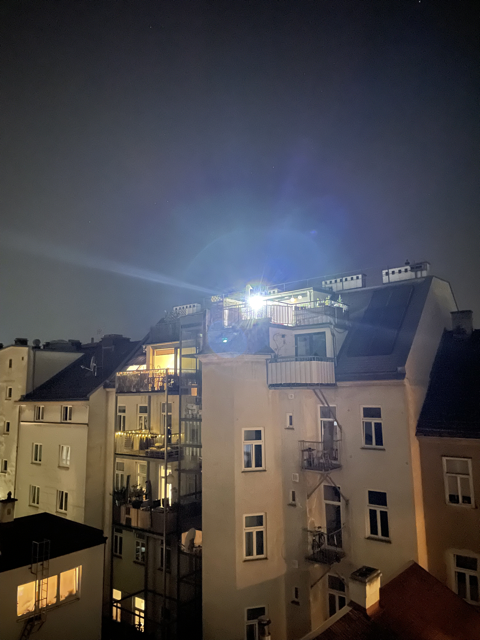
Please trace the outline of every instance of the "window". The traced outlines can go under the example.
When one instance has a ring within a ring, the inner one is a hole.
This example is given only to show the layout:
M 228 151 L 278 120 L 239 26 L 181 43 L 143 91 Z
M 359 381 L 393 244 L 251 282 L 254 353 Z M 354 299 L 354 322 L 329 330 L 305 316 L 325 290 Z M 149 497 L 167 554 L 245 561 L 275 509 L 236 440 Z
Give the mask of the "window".
M 474 507 L 471 459 L 465 458 L 461 458 L 443 457 L 443 463 L 445 491 L 446 500 L 447 504 L 468 506 L 469 507 Z
M 166 550 L 166 571 L 169 572 L 171 571 L 171 549 L 167 547 Z M 164 570 L 164 552 L 163 543 L 161 543 L 160 548 L 160 570 Z
M 363 445 L 366 447 L 379 448 L 383 448 L 383 426 L 381 418 L 381 408 L 377 407 L 363 407 L 362 411 L 363 419 L 362 423 L 363 427 Z
M 33 443 L 32 446 L 32 463 L 41 464 L 42 460 L 43 446 L 41 443 Z
M 112 619 L 117 622 L 121 622 L 121 600 L 122 596 L 121 591 L 116 589 L 112 589 L 112 599 L 113 603 L 112 614 Z
M 126 429 L 126 406 L 124 405 L 118 405 L 117 410 L 117 431 L 125 431 Z
M 262 616 L 266 615 L 266 606 L 262 606 L 258 607 L 246 608 L 246 631 L 245 636 L 246 640 L 259 640 L 258 622 L 258 618 Z
M 10 425 L 11 425 L 10 421 L 5 421 L 4 426 L 4 432 L 5 434 L 9 434 L 10 432 Z
M 144 563 L 146 554 L 146 547 L 145 538 L 139 534 L 136 534 L 135 545 L 135 561 L 137 562 Z
M 29 496 L 29 504 L 32 506 L 39 506 L 40 491 L 40 487 L 35 485 L 30 485 Z
M 146 488 L 146 485 L 148 473 L 148 466 L 147 462 L 136 462 L 137 480 L 137 486 L 144 489 Z
M 294 428 L 293 421 L 293 414 L 291 413 L 287 413 L 286 416 L 286 428 L 288 429 L 292 429 Z
M 134 624 L 136 629 L 141 632 L 144 632 L 145 608 L 145 600 L 138 597 L 134 597 Z
M 9 359 L 8 363 L 8 367 L 10 370 L 13 366 L 13 360 L 11 359 Z
M 295 334 L 295 357 L 315 357 L 326 358 L 327 355 L 326 350 L 326 332 L 320 332 L 316 333 Z
M 123 551 L 123 530 L 121 529 L 115 528 L 114 532 L 113 545 L 113 554 L 117 556 L 122 557 Z
M 8 400 L 12 399 L 13 391 L 12 387 L 7 387 L 6 390 L 6 399 Z
M 327 546 L 338 548 L 343 548 L 342 512 L 340 487 L 328 484 L 324 484 L 323 489 L 326 529 L 326 540 Z
M 346 589 L 345 582 L 340 577 L 333 575 L 328 575 L 328 602 L 329 616 L 333 616 L 341 609 L 346 606 Z
M 291 490 L 290 493 L 290 500 L 289 504 L 291 505 L 295 505 L 296 507 L 296 492 L 295 490 Z
M 124 472 L 125 468 L 125 463 L 122 461 L 116 461 L 115 474 L 115 490 L 122 491 L 125 487 L 125 476 Z
M 294 603 L 299 604 L 299 587 L 294 587 L 293 592 L 293 601 Z
M 36 405 L 34 408 L 34 417 L 35 421 L 43 421 L 44 419 L 44 410 L 46 408 L 42 405 Z
M 477 557 L 466 556 L 454 554 L 455 589 L 457 594 L 471 604 L 480 605 L 479 585 L 478 562 Z
M 385 492 L 375 491 L 368 491 L 368 511 L 369 533 L 370 536 L 380 539 L 389 539 L 389 530 L 387 504 L 387 495 Z
M 70 463 L 70 446 L 66 445 L 60 445 L 59 448 L 59 466 L 64 467 L 69 467 Z
M 81 575 L 81 566 L 80 566 L 60 574 L 60 601 L 62 601 L 73 598 L 79 595 Z
M 148 405 L 139 405 L 138 408 L 138 429 L 143 430 L 147 430 L 148 428 Z
M 243 466 L 244 470 L 259 470 L 264 469 L 264 454 L 263 450 L 264 446 L 263 437 L 263 428 L 257 429 L 243 429 Z
M 35 588 L 36 584 L 34 580 L 32 582 L 18 586 L 17 589 L 17 616 L 21 616 L 34 611 L 35 609 L 35 600 L 36 592 Z
M 244 554 L 246 559 L 262 558 L 266 558 L 266 548 L 265 514 L 257 514 L 253 515 L 244 515 Z
M 72 421 L 72 406 L 62 406 L 61 414 L 63 423 L 64 422 L 68 422 Z
M 58 594 L 58 576 L 55 575 L 47 578 L 41 581 L 41 587 L 40 585 L 41 593 L 40 598 L 46 598 L 46 602 L 47 606 L 51 606 L 57 604 Z
M 67 513 L 68 507 L 68 493 L 64 491 L 57 490 L 57 510 L 58 512 Z
M 1 465 L 0 472 L 5 474 L 6 472 L 7 474 L 8 466 L 8 461 L 7 459 L 3 459 L 1 462 Z

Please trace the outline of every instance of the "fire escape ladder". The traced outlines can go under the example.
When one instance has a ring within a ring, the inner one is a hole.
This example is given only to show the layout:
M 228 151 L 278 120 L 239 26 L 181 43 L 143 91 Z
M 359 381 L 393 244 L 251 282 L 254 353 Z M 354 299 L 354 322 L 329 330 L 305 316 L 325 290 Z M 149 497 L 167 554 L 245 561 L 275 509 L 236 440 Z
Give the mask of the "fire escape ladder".
M 28 640 L 31 634 L 39 630 L 44 624 L 46 618 L 48 587 L 49 564 L 50 556 L 50 540 L 45 539 L 40 542 L 32 541 L 32 553 L 31 572 L 35 577 L 35 606 L 33 615 L 26 620 L 20 640 Z

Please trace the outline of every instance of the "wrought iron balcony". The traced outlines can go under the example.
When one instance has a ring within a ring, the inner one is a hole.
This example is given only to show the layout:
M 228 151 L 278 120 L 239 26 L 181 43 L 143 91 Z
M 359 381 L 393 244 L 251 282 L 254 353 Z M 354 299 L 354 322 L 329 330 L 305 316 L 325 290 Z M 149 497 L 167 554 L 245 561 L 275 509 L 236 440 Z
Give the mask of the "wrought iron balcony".
M 333 358 L 322 358 L 314 356 L 305 356 L 301 357 L 281 357 L 273 358 L 267 364 L 267 379 L 269 387 L 287 387 L 321 385 L 328 385 L 335 384 L 335 366 Z
M 143 370 L 120 372 L 116 374 L 116 389 L 117 393 L 138 393 L 165 392 L 167 386 L 169 393 L 178 393 L 179 383 L 179 376 L 174 373 L 168 373 L 163 369 L 155 369 L 151 370 Z
M 340 562 L 343 557 L 345 557 L 345 553 L 342 547 L 343 542 L 342 537 L 342 529 L 331 533 L 324 532 L 320 526 L 313 530 L 307 530 L 308 534 L 308 552 L 306 558 L 309 561 L 319 564 L 331 565 L 335 563 Z
M 300 441 L 301 459 L 301 463 L 302 469 L 320 472 L 328 472 L 341 467 L 340 452 L 341 454 L 341 439 L 329 439 L 324 442 L 308 441 Z

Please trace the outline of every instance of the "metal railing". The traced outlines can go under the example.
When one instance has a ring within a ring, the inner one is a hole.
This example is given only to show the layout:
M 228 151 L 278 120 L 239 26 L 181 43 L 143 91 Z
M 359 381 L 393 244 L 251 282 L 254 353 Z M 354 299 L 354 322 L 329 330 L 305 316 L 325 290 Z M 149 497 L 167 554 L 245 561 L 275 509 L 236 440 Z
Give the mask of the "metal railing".
M 317 527 L 313 530 L 307 530 L 308 536 L 308 551 L 306 559 L 312 562 L 330 565 L 340 561 L 345 555 L 343 548 L 343 537 L 341 528 L 336 531 L 328 533 L 322 530 L 322 527 Z
M 340 452 L 341 454 L 341 439 L 329 440 L 324 442 L 308 441 L 300 441 L 301 459 L 301 463 L 302 469 L 323 472 L 328 472 L 341 467 Z
M 191 386 L 197 382 L 197 374 L 194 370 L 182 371 L 181 376 L 177 373 L 172 373 L 171 370 L 161 369 L 152 369 L 150 370 L 143 370 L 119 372 L 116 375 L 116 389 L 117 393 L 138 393 L 165 392 L 168 387 L 168 393 L 178 393 L 181 385 L 186 387 Z
M 306 385 L 335 384 L 335 364 L 333 358 L 324 358 L 311 356 L 307 357 L 276 357 L 271 359 L 267 364 L 267 378 L 269 386 L 293 386 Z

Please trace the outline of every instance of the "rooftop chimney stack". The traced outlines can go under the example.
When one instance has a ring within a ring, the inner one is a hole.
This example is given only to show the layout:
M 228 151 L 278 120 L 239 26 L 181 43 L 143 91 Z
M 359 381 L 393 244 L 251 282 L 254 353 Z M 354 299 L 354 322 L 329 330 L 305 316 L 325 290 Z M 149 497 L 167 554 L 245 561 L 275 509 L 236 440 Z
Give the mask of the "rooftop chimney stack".
M 379 607 L 381 579 L 381 574 L 380 570 L 368 566 L 364 566 L 351 573 L 349 580 L 349 588 L 350 600 L 363 609 L 370 615 Z
M 463 310 L 451 312 L 452 320 L 452 330 L 456 337 L 467 338 L 471 336 L 473 331 L 473 312 L 470 310 Z
M 17 499 L 12 498 L 12 493 L 9 491 L 6 499 L 0 500 L 0 524 L 11 522 L 14 520 L 15 508 L 15 504 L 17 501 Z

